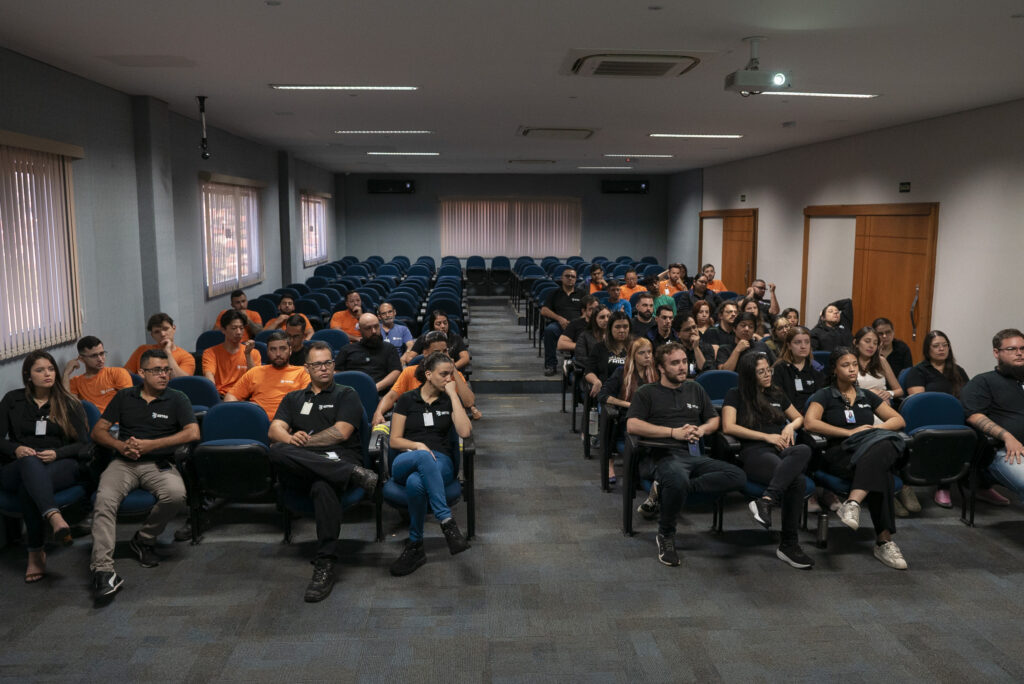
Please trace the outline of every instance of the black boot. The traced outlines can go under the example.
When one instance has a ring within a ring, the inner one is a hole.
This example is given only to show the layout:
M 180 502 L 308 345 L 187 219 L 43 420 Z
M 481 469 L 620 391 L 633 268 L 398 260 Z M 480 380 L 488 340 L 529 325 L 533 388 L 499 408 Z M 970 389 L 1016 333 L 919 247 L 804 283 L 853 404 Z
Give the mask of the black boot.
M 377 473 L 365 468 L 356 465 L 350 478 L 351 482 L 365 489 L 367 493 L 372 495 L 378 484 L 378 477 Z
M 327 558 L 317 558 L 314 562 L 314 570 L 312 578 L 305 591 L 304 600 L 307 602 L 318 602 L 324 600 L 331 592 L 335 581 L 333 572 L 334 566 L 334 560 Z
M 464 551 L 470 548 L 470 544 L 460 531 L 454 518 L 450 518 L 446 521 L 441 523 L 441 528 L 446 540 L 451 555 L 455 555 Z

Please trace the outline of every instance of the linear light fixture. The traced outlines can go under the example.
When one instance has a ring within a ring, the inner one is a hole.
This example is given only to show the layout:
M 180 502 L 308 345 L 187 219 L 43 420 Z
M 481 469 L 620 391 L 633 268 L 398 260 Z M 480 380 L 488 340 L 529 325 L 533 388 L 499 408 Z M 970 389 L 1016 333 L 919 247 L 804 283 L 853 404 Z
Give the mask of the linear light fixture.
M 440 152 L 368 152 L 365 154 L 372 156 L 439 156 Z
M 588 170 L 629 170 L 633 168 L 632 166 L 578 166 L 577 169 Z
M 670 154 L 605 154 L 602 156 L 609 158 L 671 158 L 674 156 Z
M 676 138 L 699 139 L 739 139 L 744 136 L 741 134 L 688 134 L 666 133 L 651 133 L 648 137 L 659 138 Z
M 841 98 L 864 99 L 878 98 L 877 94 L 832 93 L 798 92 L 788 92 L 763 91 L 762 95 L 788 96 L 805 97 L 820 97 Z
M 342 135 L 374 135 L 378 134 L 395 135 L 432 134 L 434 131 L 424 130 L 336 130 L 332 133 Z
M 357 91 L 415 91 L 419 88 L 415 86 L 367 86 L 345 85 L 327 85 L 305 84 L 268 84 L 272 89 L 279 90 L 315 90 L 330 91 L 334 90 Z

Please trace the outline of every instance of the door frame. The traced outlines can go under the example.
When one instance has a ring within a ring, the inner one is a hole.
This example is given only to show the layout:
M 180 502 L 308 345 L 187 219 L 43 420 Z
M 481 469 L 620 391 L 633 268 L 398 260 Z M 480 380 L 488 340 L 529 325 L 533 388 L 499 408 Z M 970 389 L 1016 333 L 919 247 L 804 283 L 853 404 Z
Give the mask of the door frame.
M 743 209 L 708 210 L 699 212 L 700 223 L 699 228 L 698 261 L 693 278 L 697 277 L 704 262 L 703 253 L 704 219 L 723 219 L 731 217 L 752 217 L 753 221 L 752 232 L 751 276 L 755 277 L 757 273 L 758 229 L 758 208 L 745 208 Z M 722 268 L 720 263 L 717 268 Z

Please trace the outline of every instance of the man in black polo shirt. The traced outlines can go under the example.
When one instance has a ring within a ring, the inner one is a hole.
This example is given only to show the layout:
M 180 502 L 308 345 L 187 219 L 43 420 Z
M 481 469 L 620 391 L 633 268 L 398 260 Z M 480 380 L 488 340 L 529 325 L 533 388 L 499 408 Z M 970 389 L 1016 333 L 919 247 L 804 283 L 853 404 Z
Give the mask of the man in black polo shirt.
M 336 366 L 338 371 L 363 371 L 375 381 L 378 394 L 384 394 L 398 378 L 401 371 L 401 362 L 397 351 L 393 345 L 385 342 L 381 334 L 379 321 L 376 316 L 370 313 L 363 313 L 358 320 L 360 340 L 349 344 L 339 351 L 336 361 Z
M 298 366 L 304 366 L 306 358 L 306 348 L 303 342 L 307 336 L 307 326 L 306 319 L 298 315 L 292 315 L 286 320 L 284 329 L 288 337 L 290 350 L 289 365 Z
M 179 446 L 199 440 L 200 434 L 190 401 L 183 393 L 167 387 L 172 371 L 166 351 L 149 349 L 141 355 L 140 366 L 143 376 L 143 386 L 121 389 L 112 399 L 90 434 L 94 442 L 112 452 L 113 458 L 101 475 L 95 501 L 92 528 L 93 546 L 90 567 L 93 574 L 93 591 L 96 598 L 111 596 L 120 589 L 124 580 L 114 572 L 113 552 L 115 546 L 117 510 L 128 492 L 140 487 L 152 493 L 158 500 L 143 525 L 131 540 L 130 548 L 143 567 L 155 567 L 160 561 L 154 550 L 155 540 L 175 516 L 186 508 L 186 492 L 184 482 L 174 466 L 175 452 Z M 120 425 L 117 438 L 109 430 L 116 424 Z
M 719 305 L 716 314 L 718 324 L 707 330 L 704 335 L 704 340 L 712 345 L 716 354 L 721 346 L 735 344 L 735 338 L 734 324 L 739 312 L 736 302 L 728 301 Z
M 654 326 L 654 296 L 648 292 L 640 294 L 634 307 L 634 315 L 631 321 L 631 332 L 634 337 L 646 337 L 651 327 Z
M 541 316 L 551 321 L 545 328 L 543 333 L 545 376 L 551 376 L 557 374 L 557 356 L 556 352 L 558 337 L 580 310 L 583 293 L 576 289 L 577 273 L 573 268 L 566 268 L 563 272 L 561 278 L 561 286 L 553 291 L 540 311 Z
M 557 346 L 557 351 L 573 353 L 580 333 L 585 329 L 593 313 L 598 309 L 599 303 L 596 297 L 592 295 L 586 295 L 582 297 L 580 304 L 580 311 L 581 315 L 573 319 L 565 328 L 558 337 Z
M 679 339 L 672 327 L 674 316 L 671 305 L 664 304 L 658 307 L 655 319 L 655 325 L 650 328 L 647 334 L 647 338 L 651 341 L 654 352 L 658 351 L 659 347 L 670 342 L 674 342 L 678 343 Z
M 739 360 L 743 355 L 751 351 L 765 355 L 770 366 L 775 363 L 775 356 L 771 351 L 762 341 L 753 339 L 754 332 L 757 324 L 757 318 L 754 314 L 745 312 L 737 317 L 733 326 L 734 338 L 728 343 L 723 343 L 718 349 L 715 359 L 715 366 L 721 370 L 736 371 Z
M 639 437 L 671 441 L 674 446 L 656 450 L 640 463 L 640 477 L 657 480 L 660 490 L 660 509 L 657 539 L 659 561 L 667 565 L 676 566 L 680 563 L 674 542 L 677 517 L 690 492 L 723 492 L 741 488 L 747 482 L 744 472 L 737 466 L 705 456 L 700 451 L 698 440 L 718 429 L 719 419 L 705 390 L 697 383 L 686 379 L 687 355 L 679 343 L 667 343 L 659 348 L 655 355 L 655 362 L 661 373 L 661 381 L 642 386 L 637 390 L 627 414 L 627 431 Z
M 693 307 L 697 301 L 703 300 L 707 301 L 714 316 L 721 304 L 721 298 L 714 292 L 708 289 L 709 282 L 706 276 L 701 274 L 694 279 L 691 289 L 677 299 L 677 306 L 680 313 L 687 313 L 692 311 Z
M 961 391 L 960 399 L 965 409 L 968 424 L 1003 443 L 988 471 L 1002 484 L 1024 498 L 1024 423 L 1024 333 L 1017 329 L 1004 329 L 993 336 L 993 354 L 997 362 L 995 370 L 977 375 L 968 382 Z M 983 499 L 992 503 L 1003 503 L 984 494 Z
M 321 601 L 329 595 L 334 584 L 333 569 L 338 556 L 337 542 L 340 531 L 342 511 L 339 495 L 353 483 L 372 493 L 377 484 L 377 474 L 362 467 L 360 430 L 364 410 L 357 393 L 349 387 L 334 384 L 333 352 L 327 343 L 316 341 L 308 349 L 306 367 L 312 381 L 307 388 L 288 393 L 279 406 L 270 427 L 270 458 L 283 485 L 308 495 L 313 499 L 318 541 L 313 577 L 305 592 L 306 602 Z

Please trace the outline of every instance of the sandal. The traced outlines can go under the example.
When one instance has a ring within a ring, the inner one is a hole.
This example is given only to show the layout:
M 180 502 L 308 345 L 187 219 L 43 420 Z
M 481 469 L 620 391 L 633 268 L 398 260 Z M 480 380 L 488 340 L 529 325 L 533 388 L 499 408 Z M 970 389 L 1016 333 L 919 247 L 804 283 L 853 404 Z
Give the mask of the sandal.
M 53 538 L 54 542 L 66 547 L 73 545 L 74 540 L 69 526 L 64 526 L 53 531 Z
M 26 584 L 36 583 L 42 580 L 46 577 L 45 567 L 46 557 L 44 552 L 41 559 L 43 568 L 33 572 L 28 569 L 27 568 L 24 580 Z

